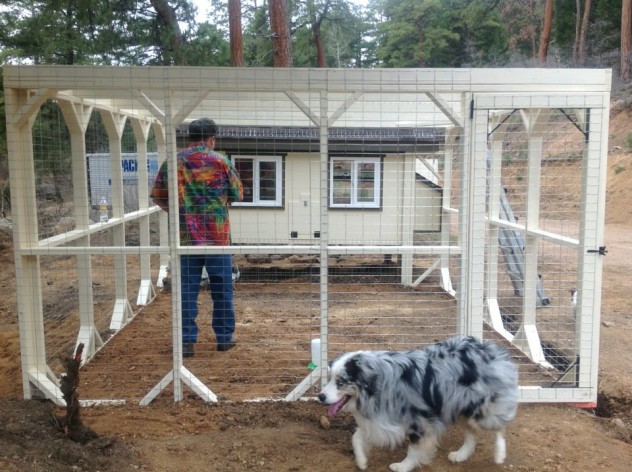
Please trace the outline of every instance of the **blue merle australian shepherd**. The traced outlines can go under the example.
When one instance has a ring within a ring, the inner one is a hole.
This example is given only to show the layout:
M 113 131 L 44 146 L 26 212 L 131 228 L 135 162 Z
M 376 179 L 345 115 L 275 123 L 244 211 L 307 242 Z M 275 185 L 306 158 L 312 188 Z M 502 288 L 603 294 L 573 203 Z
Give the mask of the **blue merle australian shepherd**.
M 429 464 L 432 460 L 439 441 L 447 426 L 462 421 L 466 426 L 465 441 L 457 451 L 450 452 L 448 457 L 451 462 L 463 462 L 473 454 L 476 444 L 476 431 L 480 429 L 495 431 L 494 463 L 501 464 L 506 459 L 505 428 L 516 416 L 518 393 L 518 374 L 506 351 L 492 342 L 482 342 L 473 337 L 459 336 L 423 349 L 403 352 L 383 351 L 361 351 L 345 353 L 330 363 L 329 381 L 317 397 L 324 404 L 330 406 L 327 413 L 331 416 L 344 409 L 354 415 L 358 428 L 351 438 L 357 466 L 362 470 L 367 469 L 369 449 L 372 445 L 395 448 L 409 438 L 408 454 L 402 462 L 390 464 L 390 470 L 397 472 L 408 472 L 423 464 Z

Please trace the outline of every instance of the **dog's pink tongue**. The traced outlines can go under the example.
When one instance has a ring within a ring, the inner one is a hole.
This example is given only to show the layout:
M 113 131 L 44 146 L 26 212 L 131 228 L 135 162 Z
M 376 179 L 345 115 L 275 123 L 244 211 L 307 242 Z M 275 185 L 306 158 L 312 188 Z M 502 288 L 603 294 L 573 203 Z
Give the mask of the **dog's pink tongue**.
M 343 397 L 342 399 L 335 403 L 329 406 L 328 411 L 328 416 L 333 416 L 339 412 L 344 406 L 347 402 L 348 401 L 348 397 Z

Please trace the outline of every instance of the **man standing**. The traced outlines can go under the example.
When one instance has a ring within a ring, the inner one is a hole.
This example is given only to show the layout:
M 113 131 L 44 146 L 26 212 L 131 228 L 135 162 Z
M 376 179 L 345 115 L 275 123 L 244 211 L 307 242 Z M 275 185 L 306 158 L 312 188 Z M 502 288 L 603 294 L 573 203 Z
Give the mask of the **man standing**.
M 230 229 L 228 209 L 229 202 L 243 200 L 243 186 L 231 161 L 221 153 L 214 151 L 217 129 L 215 122 L 207 117 L 190 123 L 187 148 L 179 152 L 177 158 L 178 202 L 181 245 L 201 246 L 210 245 L 230 245 Z M 218 351 L 226 351 L 234 347 L 237 341 L 234 336 L 235 320 L 233 302 L 232 255 L 181 255 L 182 319 L 183 357 L 193 357 L 198 335 L 196 320 L 198 312 L 197 300 L 204 266 L 208 274 L 213 305 L 212 325 L 216 338 Z M 159 171 L 150 195 L 163 210 L 169 211 L 168 200 L 167 166 L 165 161 Z

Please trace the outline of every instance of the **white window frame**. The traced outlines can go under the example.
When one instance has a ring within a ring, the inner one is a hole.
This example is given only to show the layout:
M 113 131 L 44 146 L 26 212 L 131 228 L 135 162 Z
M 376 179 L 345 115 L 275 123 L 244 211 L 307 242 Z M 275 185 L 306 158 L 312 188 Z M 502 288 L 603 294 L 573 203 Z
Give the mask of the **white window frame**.
M 283 201 L 282 189 L 283 187 L 283 161 L 281 156 L 268 156 L 246 155 L 232 155 L 231 158 L 234 166 L 236 159 L 251 159 L 253 162 L 253 202 L 233 202 L 231 206 L 250 207 L 282 207 Z M 261 200 L 260 195 L 260 164 L 264 162 L 273 162 L 275 165 L 276 180 L 275 184 L 276 196 L 276 200 Z
M 329 204 L 331 208 L 381 208 L 381 159 L 378 157 L 339 157 L 333 156 L 330 158 L 329 177 Z M 351 186 L 352 190 L 350 203 L 334 203 L 334 161 L 347 161 L 352 163 L 351 168 Z M 374 164 L 375 168 L 374 178 L 373 199 L 371 202 L 362 202 L 358 201 L 358 170 L 360 165 L 369 163 Z

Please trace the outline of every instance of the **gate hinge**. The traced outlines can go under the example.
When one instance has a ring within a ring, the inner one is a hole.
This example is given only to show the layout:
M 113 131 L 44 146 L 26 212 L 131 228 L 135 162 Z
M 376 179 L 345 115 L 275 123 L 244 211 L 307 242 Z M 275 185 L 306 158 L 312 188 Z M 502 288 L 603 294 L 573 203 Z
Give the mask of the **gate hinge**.
M 587 253 L 597 253 L 600 255 L 604 256 L 606 255 L 608 251 L 607 252 L 606 246 L 601 246 L 597 249 L 591 249 L 587 250 Z

